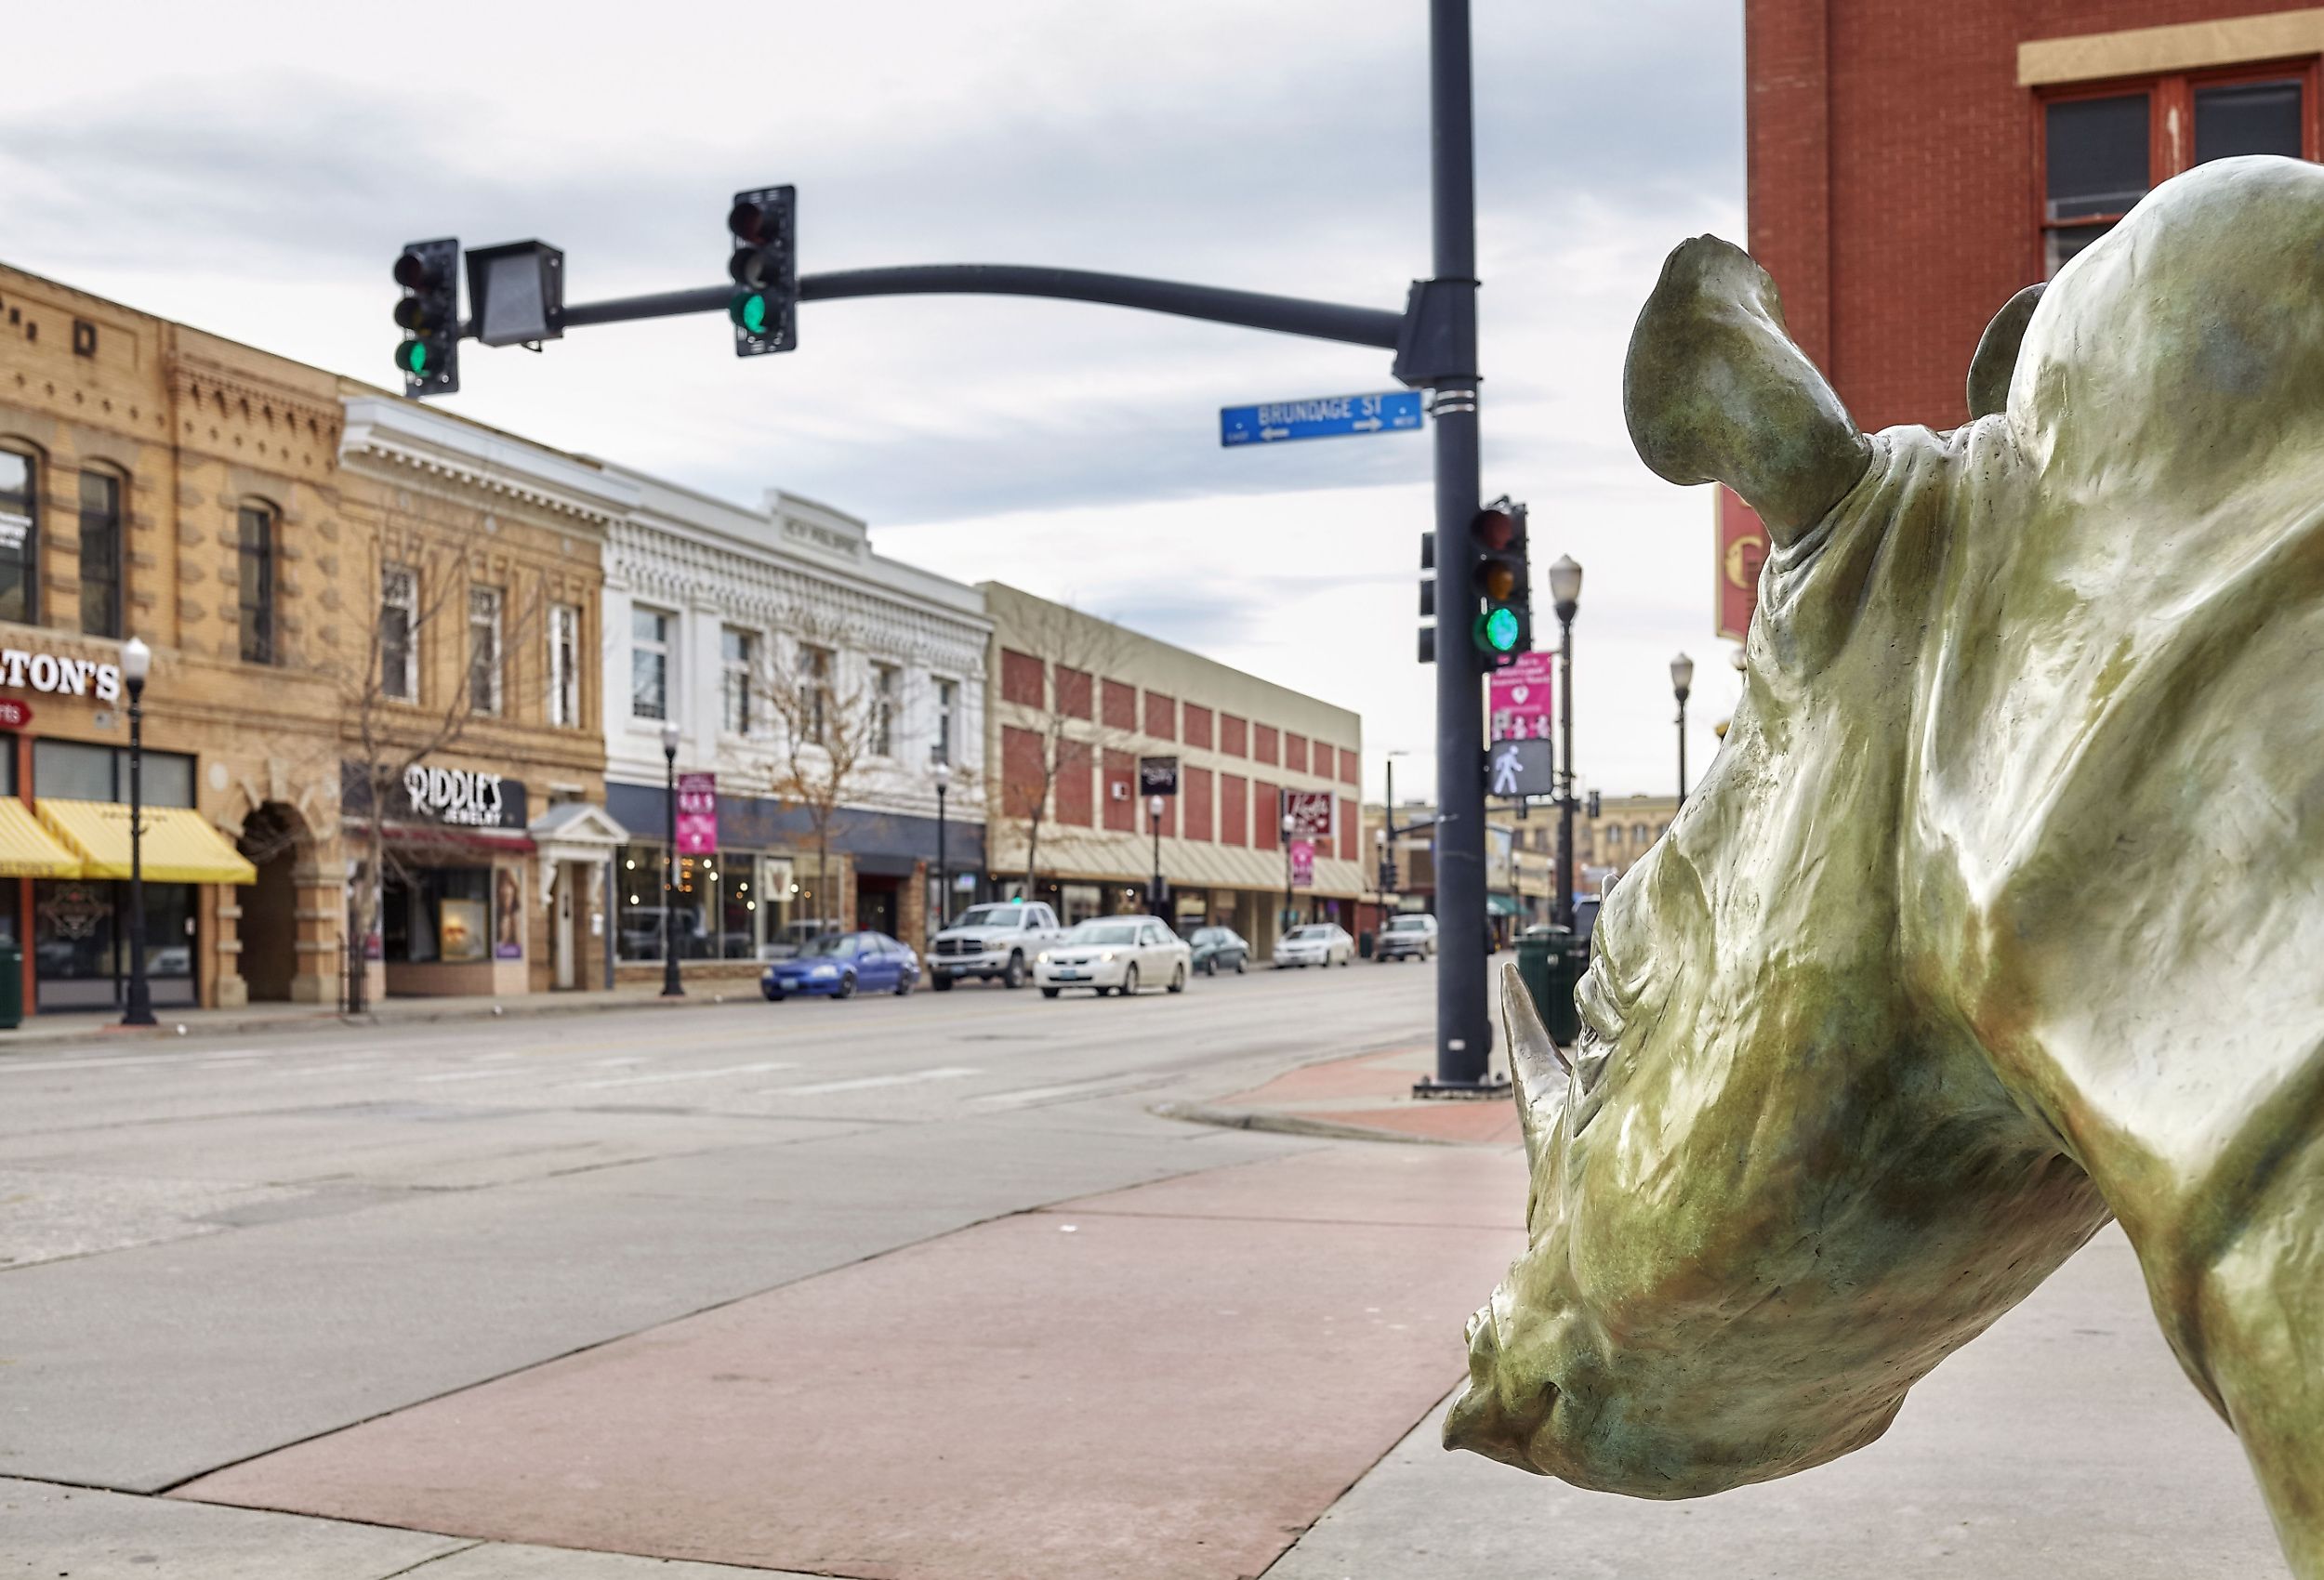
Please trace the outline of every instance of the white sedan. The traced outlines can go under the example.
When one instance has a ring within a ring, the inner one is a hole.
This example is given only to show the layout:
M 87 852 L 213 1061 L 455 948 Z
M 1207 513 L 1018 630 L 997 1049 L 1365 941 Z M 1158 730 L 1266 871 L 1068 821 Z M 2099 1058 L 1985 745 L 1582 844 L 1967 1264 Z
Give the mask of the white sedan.
M 1092 989 L 1101 997 L 1112 992 L 1129 996 L 1146 986 L 1162 985 L 1171 994 L 1182 993 L 1191 970 L 1191 948 L 1157 917 L 1133 915 L 1099 918 L 1081 923 L 1036 957 L 1034 975 L 1043 997 L 1054 999 L 1067 987 Z
M 1356 948 L 1351 934 L 1335 924 L 1312 924 L 1295 928 L 1276 942 L 1272 958 L 1274 968 L 1350 966 Z

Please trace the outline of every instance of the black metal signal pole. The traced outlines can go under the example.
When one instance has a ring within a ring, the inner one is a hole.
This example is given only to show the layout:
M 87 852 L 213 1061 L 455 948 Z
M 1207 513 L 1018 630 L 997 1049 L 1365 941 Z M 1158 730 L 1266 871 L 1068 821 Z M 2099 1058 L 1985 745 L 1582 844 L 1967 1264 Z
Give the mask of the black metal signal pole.
M 1450 593 L 1439 610 L 1436 864 L 1439 920 L 1436 1073 L 1415 1089 L 1443 1095 L 1506 1092 L 1507 1082 L 1487 1079 L 1491 1042 L 1485 953 L 1486 880 L 1481 681 L 1485 667 L 1470 633 L 1466 594 L 1472 524 L 1479 501 L 1473 165 L 1469 0 L 1430 0 L 1433 279 L 1414 283 L 1403 312 L 1154 279 L 1038 266 L 946 264 L 875 268 L 796 276 L 797 301 L 899 295 L 967 294 L 1034 296 L 1119 306 L 1395 351 L 1394 375 L 1406 386 L 1434 390 L 1436 564 Z M 723 284 L 559 307 L 554 331 L 650 318 L 729 311 L 735 287 Z M 471 320 L 448 340 L 479 336 L 482 326 Z
M 1491 1043 L 1486 955 L 1486 902 L 1482 659 L 1468 628 L 1467 569 L 1472 560 L 1472 526 L 1480 500 L 1471 45 L 1468 0 L 1431 0 L 1432 209 L 1437 323 L 1432 415 L 1434 423 L 1436 561 L 1438 573 L 1435 900 L 1438 915 L 1435 1076 L 1415 1091 L 1452 1095 L 1499 1089 L 1487 1080 Z

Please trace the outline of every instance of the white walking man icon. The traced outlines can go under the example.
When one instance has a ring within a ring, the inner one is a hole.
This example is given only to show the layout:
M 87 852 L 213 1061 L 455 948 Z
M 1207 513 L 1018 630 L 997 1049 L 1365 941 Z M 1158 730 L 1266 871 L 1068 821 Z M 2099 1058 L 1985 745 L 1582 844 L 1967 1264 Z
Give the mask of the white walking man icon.
M 1523 770 L 1522 754 L 1515 742 L 1497 743 L 1491 760 L 1488 795 L 1498 798 L 1514 798 L 1520 795 L 1520 776 Z

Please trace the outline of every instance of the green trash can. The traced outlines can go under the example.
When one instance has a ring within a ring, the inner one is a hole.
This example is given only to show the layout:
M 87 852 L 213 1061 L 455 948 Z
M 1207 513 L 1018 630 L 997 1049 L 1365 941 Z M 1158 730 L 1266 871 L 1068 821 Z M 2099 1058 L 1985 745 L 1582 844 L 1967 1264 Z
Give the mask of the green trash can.
M 1360 957 L 1367 960 L 1374 957 L 1376 945 L 1375 932 L 1367 929 L 1361 932 L 1358 937 L 1358 953 Z
M 1517 941 L 1517 964 L 1520 977 L 1552 1038 L 1562 1046 L 1570 1047 L 1578 1040 L 1580 1027 L 1574 994 L 1588 963 L 1588 946 L 1567 928 L 1552 927 L 1521 937 Z
M 20 1026 L 23 1018 L 22 957 L 20 946 L 12 941 L 0 941 L 0 1030 L 13 1030 Z

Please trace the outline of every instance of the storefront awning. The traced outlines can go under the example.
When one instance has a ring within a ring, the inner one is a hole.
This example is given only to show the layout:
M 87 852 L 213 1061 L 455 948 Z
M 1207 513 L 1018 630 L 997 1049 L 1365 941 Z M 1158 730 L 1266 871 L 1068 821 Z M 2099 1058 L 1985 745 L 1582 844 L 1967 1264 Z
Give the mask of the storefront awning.
M 144 808 L 141 849 L 142 876 L 156 882 L 254 884 L 257 870 L 192 808 Z M 122 803 L 42 798 L 34 803 L 42 824 L 79 858 L 78 876 L 94 879 L 127 879 L 131 875 L 130 808 Z
M 453 825 L 385 823 L 380 830 L 385 843 L 427 854 L 435 853 L 447 858 L 466 854 L 521 854 L 535 851 L 536 843 L 522 830 L 506 828 L 460 827 Z M 350 830 L 360 852 L 367 836 L 367 831 L 356 826 Z
M 1492 893 L 1487 896 L 1488 915 L 1496 916 L 1515 916 L 1522 914 L 1518 902 L 1510 895 L 1502 893 Z
M 11 797 L 0 800 L 0 877 L 76 877 L 84 870 L 81 858 L 57 840 L 40 824 L 30 807 L 20 800 Z

